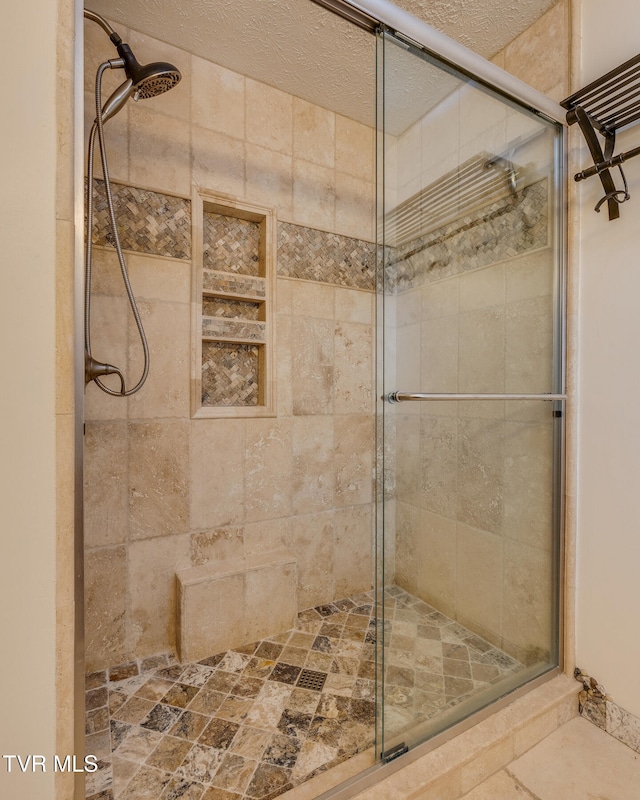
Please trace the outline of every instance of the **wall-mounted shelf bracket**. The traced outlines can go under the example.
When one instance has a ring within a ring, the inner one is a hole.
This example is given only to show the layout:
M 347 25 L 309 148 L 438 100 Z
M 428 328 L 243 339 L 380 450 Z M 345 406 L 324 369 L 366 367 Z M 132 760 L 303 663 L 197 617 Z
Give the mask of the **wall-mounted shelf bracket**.
M 578 123 L 587 143 L 594 165 L 573 176 L 577 182 L 598 174 L 605 193 L 594 209 L 598 212 L 606 201 L 610 220 L 620 217 L 619 205 L 630 199 L 626 179 L 621 166 L 623 162 L 640 154 L 640 146 L 614 156 L 616 132 L 640 121 L 640 54 L 626 62 L 562 101 L 561 105 L 567 110 L 567 121 L 569 125 Z M 617 189 L 610 170 L 618 167 L 623 183 L 623 189 Z M 601 145 L 599 135 L 603 141 Z

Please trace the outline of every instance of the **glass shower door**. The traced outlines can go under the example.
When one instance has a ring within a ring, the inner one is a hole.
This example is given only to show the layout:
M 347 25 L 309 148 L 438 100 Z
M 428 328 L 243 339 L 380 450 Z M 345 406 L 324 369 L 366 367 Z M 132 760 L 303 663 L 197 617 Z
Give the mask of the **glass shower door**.
M 553 670 L 559 663 L 559 579 L 562 430 L 564 414 L 562 292 L 558 164 L 561 141 L 560 126 L 490 90 L 406 42 L 386 33 L 379 34 L 378 201 L 378 320 L 379 324 L 378 419 L 381 486 L 378 511 L 379 557 L 378 593 L 382 640 L 379 663 L 379 753 L 385 761 L 463 719 L 516 688 Z

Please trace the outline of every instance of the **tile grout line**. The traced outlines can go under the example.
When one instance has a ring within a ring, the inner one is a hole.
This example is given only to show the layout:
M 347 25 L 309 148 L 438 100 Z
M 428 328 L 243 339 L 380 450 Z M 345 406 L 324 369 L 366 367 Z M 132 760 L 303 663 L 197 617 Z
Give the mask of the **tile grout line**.
M 531 800 L 543 800 L 538 795 L 534 793 L 524 784 L 519 779 L 509 768 L 508 764 L 504 769 L 505 771 L 511 778 L 517 786 L 525 791 Z
M 239 759 L 256 761 L 250 773 L 244 773 L 239 800 L 276 795 L 267 787 L 247 793 L 258 773 L 280 775 L 287 783 L 280 785 L 279 793 L 302 783 L 334 763 L 341 763 L 367 746 L 368 727 L 364 716 L 358 721 L 365 739 L 345 739 L 341 752 L 337 740 L 331 742 L 334 758 L 292 778 L 304 746 L 307 754 L 324 739 L 311 736 L 313 723 L 318 723 L 314 734 L 331 735 L 331 730 L 321 732 L 328 719 L 321 715 L 332 708 L 345 721 L 355 714 L 371 712 L 373 685 L 364 666 L 376 656 L 372 651 L 377 626 L 374 601 L 370 592 L 301 612 L 293 630 L 190 664 L 180 664 L 166 654 L 90 674 L 107 682 L 86 691 L 106 690 L 109 727 L 119 740 L 105 761 L 109 763 L 93 796 L 97 800 L 118 800 L 136 788 L 132 783 L 139 774 L 166 774 L 174 792 L 177 781 L 183 781 L 185 792 L 195 781 L 205 789 L 238 792 L 240 784 L 225 785 L 226 770 L 220 773 L 219 788 L 213 784 L 223 763 Z M 446 675 L 451 671 L 449 691 L 465 691 L 444 704 L 430 708 L 434 713 L 459 701 L 467 692 L 490 685 L 485 681 L 462 680 L 454 676 L 466 667 L 469 677 L 471 665 L 487 668 L 492 663 L 498 679 L 513 669 L 516 662 L 436 610 L 396 587 L 387 587 L 390 617 L 386 634 L 393 645 L 394 630 L 400 646 L 423 641 L 439 651 L 441 691 L 446 691 Z M 425 705 L 418 705 L 417 671 L 398 665 L 395 670 L 399 720 L 402 727 L 424 717 Z M 269 723 L 259 716 L 247 723 L 247 716 L 257 704 L 258 693 L 271 684 L 270 690 L 283 693 L 283 709 Z M 148 762 L 167 738 L 182 739 L 187 750 L 174 771 Z M 257 731 L 264 740 L 256 752 L 233 752 L 233 743 L 240 730 Z M 118 718 L 119 713 L 133 698 L 153 705 L 150 711 L 134 722 Z M 113 770 L 113 757 L 125 760 L 137 771 L 116 791 Z M 329 691 L 305 689 L 299 685 L 304 669 L 323 675 Z M 216 719 L 219 727 L 232 733 L 228 743 L 219 749 L 210 737 L 200 743 Z M 205 755 L 212 748 L 219 752 L 203 774 L 193 773 L 195 752 Z M 143 750 L 117 751 L 130 734 L 153 746 L 146 756 Z M 174 729 L 188 714 L 205 718 L 199 729 Z M 245 674 L 251 663 L 255 672 L 260 649 L 270 665 L 263 676 Z M 208 683 L 218 702 L 210 713 L 202 708 Z M 297 690 L 297 704 L 313 702 L 313 712 L 289 707 Z M 142 691 L 153 680 L 167 681 L 145 695 Z M 472 644 L 485 648 L 476 652 L 477 661 L 471 661 Z M 112 713 L 114 695 L 123 700 Z M 120 681 L 110 679 L 111 672 L 126 676 Z M 436 695 L 421 691 L 428 704 Z M 225 716 L 216 716 L 226 704 Z M 161 737 L 153 744 L 153 731 Z M 143 664 L 150 665 L 146 673 L 141 672 Z M 168 791 L 163 783 L 161 798 Z M 411 630 L 413 639 L 404 641 Z

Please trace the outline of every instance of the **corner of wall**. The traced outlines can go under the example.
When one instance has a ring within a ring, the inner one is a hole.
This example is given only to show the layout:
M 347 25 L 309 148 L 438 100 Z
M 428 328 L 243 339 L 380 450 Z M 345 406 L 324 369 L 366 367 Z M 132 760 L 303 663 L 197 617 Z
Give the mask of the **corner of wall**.
M 605 688 L 594 678 L 576 668 L 575 674 L 576 680 L 582 682 L 583 688 L 579 695 L 579 711 L 582 716 L 629 747 L 636 752 L 640 754 L 640 719 L 619 706 L 606 692 Z
M 57 0 L 56 54 L 57 79 L 56 88 L 56 133 L 57 153 L 55 195 L 56 211 L 56 283 L 55 287 L 56 347 L 55 381 L 56 469 L 56 553 L 55 676 L 56 754 L 64 756 L 75 753 L 81 759 L 82 755 L 76 752 L 74 724 L 74 686 L 75 608 L 74 585 L 75 485 L 74 341 L 74 91 L 75 22 L 76 4 L 73 0 Z M 74 795 L 74 773 L 60 771 L 55 774 L 55 800 L 71 800 Z

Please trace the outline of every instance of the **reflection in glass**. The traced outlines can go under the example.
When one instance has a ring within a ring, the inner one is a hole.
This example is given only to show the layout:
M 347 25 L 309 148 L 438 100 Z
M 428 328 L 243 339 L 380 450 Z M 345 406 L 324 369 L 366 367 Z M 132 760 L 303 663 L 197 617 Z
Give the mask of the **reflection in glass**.
M 555 191 L 557 126 L 495 94 L 387 35 L 382 35 L 379 92 L 385 113 L 379 131 L 379 255 L 380 399 L 391 391 L 472 394 L 539 394 L 559 392 L 559 280 Z M 433 735 L 558 663 L 557 561 L 559 533 L 557 509 L 559 415 L 557 404 L 542 400 L 519 401 L 464 399 L 393 404 L 379 401 L 379 459 L 383 460 L 384 489 L 380 492 L 379 524 L 382 543 L 379 597 L 385 648 L 380 660 L 382 749 L 387 752 L 402 741 L 409 745 Z

